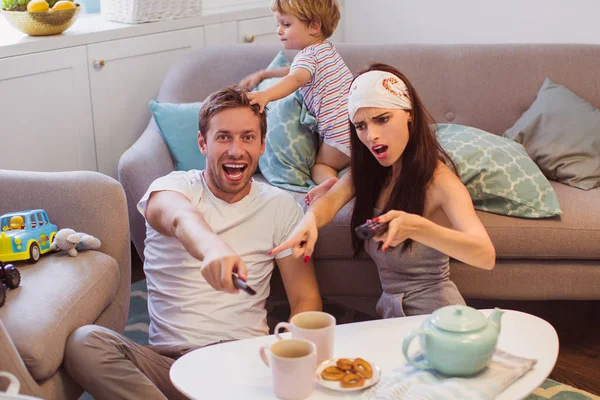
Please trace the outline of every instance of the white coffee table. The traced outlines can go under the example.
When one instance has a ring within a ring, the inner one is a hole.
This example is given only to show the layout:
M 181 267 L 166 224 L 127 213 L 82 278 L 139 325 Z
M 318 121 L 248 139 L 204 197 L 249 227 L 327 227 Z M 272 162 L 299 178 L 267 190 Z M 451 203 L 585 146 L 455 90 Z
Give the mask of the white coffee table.
M 263 345 L 272 343 L 277 339 L 273 335 L 215 345 L 193 351 L 183 356 L 174 363 L 170 371 L 171 381 L 181 392 L 194 399 L 235 399 L 254 400 L 275 399 L 271 384 L 271 370 L 263 364 L 259 356 L 259 348 Z M 557 360 L 559 345 L 557 333 L 549 323 L 535 316 L 516 311 L 507 310 L 502 317 L 502 326 L 498 344 L 498 348 L 518 356 L 537 359 L 537 363 L 531 371 L 507 388 L 497 399 L 505 400 L 523 399 L 536 389 L 550 374 Z M 374 363 L 382 369 L 382 377 L 392 375 L 392 370 L 406 364 L 402 351 L 402 341 L 409 330 L 418 328 L 427 316 L 410 317 L 380 320 L 340 325 L 336 327 L 334 350 L 334 357 L 348 357 L 359 356 Z M 343 393 L 331 391 L 318 386 L 309 399 L 364 398 L 363 392 Z M 492 310 L 481 310 L 488 316 Z M 412 341 L 415 348 L 417 341 Z

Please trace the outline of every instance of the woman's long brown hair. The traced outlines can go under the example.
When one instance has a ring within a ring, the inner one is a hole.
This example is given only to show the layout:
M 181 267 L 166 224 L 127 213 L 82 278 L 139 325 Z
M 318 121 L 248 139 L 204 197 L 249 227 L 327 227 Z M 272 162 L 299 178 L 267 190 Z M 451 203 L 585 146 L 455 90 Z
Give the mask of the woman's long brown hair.
M 399 210 L 423 216 L 426 196 L 431 181 L 438 162 L 441 161 L 450 166 L 456 172 L 456 166 L 445 151 L 441 147 L 437 139 L 435 132 L 434 120 L 423 104 L 413 86 L 403 74 L 395 68 L 385 64 L 374 64 L 358 74 L 355 78 L 369 71 L 384 71 L 395 75 L 406 84 L 412 105 L 412 122 L 409 122 L 409 139 L 402 156 L 401 174 L 395 182 L 390 182 L 394 187 L 382 213 L 392 210 Z M 356 196 L 351 222 L 353 251 L 356 257 L 363 249 L 365 244 L 354 233 L 354 229 L 372 217 L 377 200 L 385 185 L 392 177 L 392 167 L 381 166 L 367 147 L 360 141 L 353 123 L 350 120 L 351 144 L 351 173 Z M 413 243 L 411 238 L 404 242 L 402 251 L 409 249 Z

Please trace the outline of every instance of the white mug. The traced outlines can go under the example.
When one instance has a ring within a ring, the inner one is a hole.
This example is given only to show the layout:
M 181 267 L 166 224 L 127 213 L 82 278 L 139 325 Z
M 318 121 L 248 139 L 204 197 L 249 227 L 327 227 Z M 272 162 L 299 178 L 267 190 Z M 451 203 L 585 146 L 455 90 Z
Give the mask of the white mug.
M 310 311 L 297 314 L 291 318 L 290 322 L 281 322 L 277 324 L 274 330 L 276 337 L 281 340 L 280 329 L 285 328 L 291 331 L 293 338 L 307 339 L 315 344 L 317 349 L 317 362 L 319 363 L 332 358 L 333 354 L 333 345 L 336 321 L 334 317 L 328 313 L 317 311 Z
M 286 400 L 292 400 L 303 399 L 311 395 L 315 384 L 314 377 L 314 373 L 316 366 L 316 348 L 315 344 L 307 340 L 301 339 L 289 339 L 278 341 L 269 346 L 262 346 L 260 349 L 260 355 L 264 363 L 272 369 L 272 377 L 273 389 L 277 397 Z
M 9 379 L 9 384 L 5 392 L 0 392 L 0 400 L 42 400 L 40 399 L 29 396 L 23 395 L 19 395 L 20 384 L 17 378 L 11 373 L 5 372 L 0 371 L 0 377 L 3 377 Z

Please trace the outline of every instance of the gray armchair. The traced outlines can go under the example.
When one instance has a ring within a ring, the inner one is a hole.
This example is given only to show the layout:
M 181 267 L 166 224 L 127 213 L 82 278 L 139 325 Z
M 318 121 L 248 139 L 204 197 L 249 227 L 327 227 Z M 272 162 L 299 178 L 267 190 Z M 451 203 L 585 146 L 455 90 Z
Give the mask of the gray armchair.
M 131 272 L 130 247 L 126 199 L 121 185 L 110 177 L 94 172 L 61 172 L 49 173 L 0 170 L 0 213 L 38 208 L 44 209 L 52 222 L 60 228 L 69 228 L 95 236 L 103 241 L 99 251 L 83 251 L 73 258 L 65 252 L 44 254 L 36 264 L 16 262 L 22 276 L 20 288 L 7 291 L 6 303 L 0 310 L 0 370 L 15 374 L 21 383 L 21 393 L 48 399 L 77 399 L 83 390 L 69 378 L 62 365 L 66 339 L 76 328 L 88 324 L 98 324 L 120 332 L 124 330 L 128 316 Z

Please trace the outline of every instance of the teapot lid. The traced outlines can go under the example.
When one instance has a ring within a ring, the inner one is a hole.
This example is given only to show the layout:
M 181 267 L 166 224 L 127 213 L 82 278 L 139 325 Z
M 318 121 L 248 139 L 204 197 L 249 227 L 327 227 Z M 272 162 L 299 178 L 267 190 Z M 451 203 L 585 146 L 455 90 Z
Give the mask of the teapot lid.
M 487 324 L 487 318 L 480 312 L 474 308 L 462 305 L 454 305 L 443 307 L 433 312 L 430 321 L 436 327 L 447 331 L 458 332 L 467 332 L 480 329 Z

